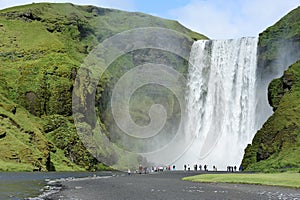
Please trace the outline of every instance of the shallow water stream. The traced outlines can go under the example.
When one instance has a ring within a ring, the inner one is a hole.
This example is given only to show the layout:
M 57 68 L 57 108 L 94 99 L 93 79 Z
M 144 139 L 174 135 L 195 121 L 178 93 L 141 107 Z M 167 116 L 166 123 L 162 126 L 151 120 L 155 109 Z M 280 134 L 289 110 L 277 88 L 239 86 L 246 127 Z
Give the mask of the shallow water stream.
M 51 172 L 0 172 L 0 199 L 18 200 L 21 199 L 42 199 L 38 196 L 45 196 L 49 193 L 52 193 L 60 189 L 58 185 L 49 184 L 49 181 L 54 180 L 65 178 L 76 178 L 98 176 L 106 176 L 111 175 L 111 172 Z

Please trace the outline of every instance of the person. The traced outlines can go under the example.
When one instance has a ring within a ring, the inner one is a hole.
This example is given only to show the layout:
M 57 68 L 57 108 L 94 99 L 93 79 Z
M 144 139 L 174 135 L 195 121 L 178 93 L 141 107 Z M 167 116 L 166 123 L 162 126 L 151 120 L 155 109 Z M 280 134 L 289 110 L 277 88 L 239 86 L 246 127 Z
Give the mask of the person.
M 213 170 L 216 171 L 217 171 L 217 167 L 215 166 L 213 166 Z
M 240 165 L 239 170 L 241 173 L 243 171 L 243 167 L 244 166 Z
M 188 171 L 190 171 L 190 165 L 188 163 Z
M 174 171 L 176 167 L 175 166 L 174 164 L 173 166 L 173 171 Z
M 198 167 L 197 164 L 194 165 L 194 169 L 196 172 Z
M 186 171 L 187 165 L 185 163 L 184 167 L 184 171 Z
M 128 175 L 131 175 L 131 171 L 132 170 L 128 169 Z
M 199 164 L 199 170 L 202 171 L 202 166 L 203 165 Z
M 236 173 L 237 168 L 238 167 L 234 166 L 234 170 Z

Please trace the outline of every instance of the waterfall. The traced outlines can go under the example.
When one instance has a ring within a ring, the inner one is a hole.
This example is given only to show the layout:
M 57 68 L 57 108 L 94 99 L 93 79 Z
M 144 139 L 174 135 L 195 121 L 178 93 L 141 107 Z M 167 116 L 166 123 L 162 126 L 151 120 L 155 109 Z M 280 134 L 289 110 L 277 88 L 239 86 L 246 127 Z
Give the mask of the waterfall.
M 258 38 L 242 38 L 231 40 L 203 40 L 195 42 L 193 45 L 190 57 L 190 64 L 188 78 L 187 115 L 184 129 L 187 138 L 193 138 L 193 143 L 187 152 L 177 161 L 177 165 L 190 164 L 190 165 L 199 164 L 203 165 L 207 164 L 211 170 L 213 165 L 220 169 L 226 169 L 227 165 L 235 166 L 239 166 L 243 157 L 245 147 L 251 142 L 258 128 L 261 124 L 256 124 L 256 65 L 257 67 L 256 59 Z

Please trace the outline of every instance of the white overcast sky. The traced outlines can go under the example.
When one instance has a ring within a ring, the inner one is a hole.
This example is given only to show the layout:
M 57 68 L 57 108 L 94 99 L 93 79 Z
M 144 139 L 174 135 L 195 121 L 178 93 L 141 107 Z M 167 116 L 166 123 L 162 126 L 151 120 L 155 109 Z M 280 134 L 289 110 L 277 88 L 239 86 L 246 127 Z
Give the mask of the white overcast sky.
M 101 7 L 107 7 L 130 11 L 138 11 L 166 18 L 178 20 L 180 23 L 193 30 L 203 34 L 213 39 L 221 39 L 236 38 L 246 36 L 256 36 L 268 27 L 272 25 L 289 12 L 300 5 L 300 0 L 146 0 L 71 0 L 67 1 L 61 0 L 47 0 L 47 2 L 57 2 L 55 3 L 69 2 L 81 5 L 95 5 Z M 38 0 L 0 0 L 0 9 L 2 9 L 13 6 L 40 2 L 45 2 Z

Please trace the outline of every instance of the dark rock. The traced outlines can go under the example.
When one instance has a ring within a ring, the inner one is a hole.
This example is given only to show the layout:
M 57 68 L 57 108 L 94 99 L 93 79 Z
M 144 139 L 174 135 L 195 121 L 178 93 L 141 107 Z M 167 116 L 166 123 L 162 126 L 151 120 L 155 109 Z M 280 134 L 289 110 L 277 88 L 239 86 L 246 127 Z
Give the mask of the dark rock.
M 77 68 L 72 68 L 70 75 L 70 79 L 72 80 L 76 80 L 75 79 L 77 75 Z
M 37 116 L 39 111 L 38 108 L 39 110 L 39 103 L 38 98 L 36 94 L 37 93 L 31 92 L 27 92 L 25 95 L 25 100 L 26 104 L 25 106 L 27 110 L 29 110 L 30 113 Z
M 46 166 L 47 171 L 55 171 L 55 167 L 52 161 L 51 160 L 51 154 L 49 153 L 47 157 Z
M 0 131 L 0 139 L 2 139 L 6 137 L 6 132 L 4 131 Z
M 13 114 L 16 114 L 17 108 L 18 107 L 14 106 L 11 111 Z
M 20 13 L 18 17 L 24 19 L 22 20 L 30 22 L 33 21 L 37 20 L 35 21 L 40 21 L 41 19 L 41 18 L 37 16 L 31 11 L 26 11 L 28 12 Z

